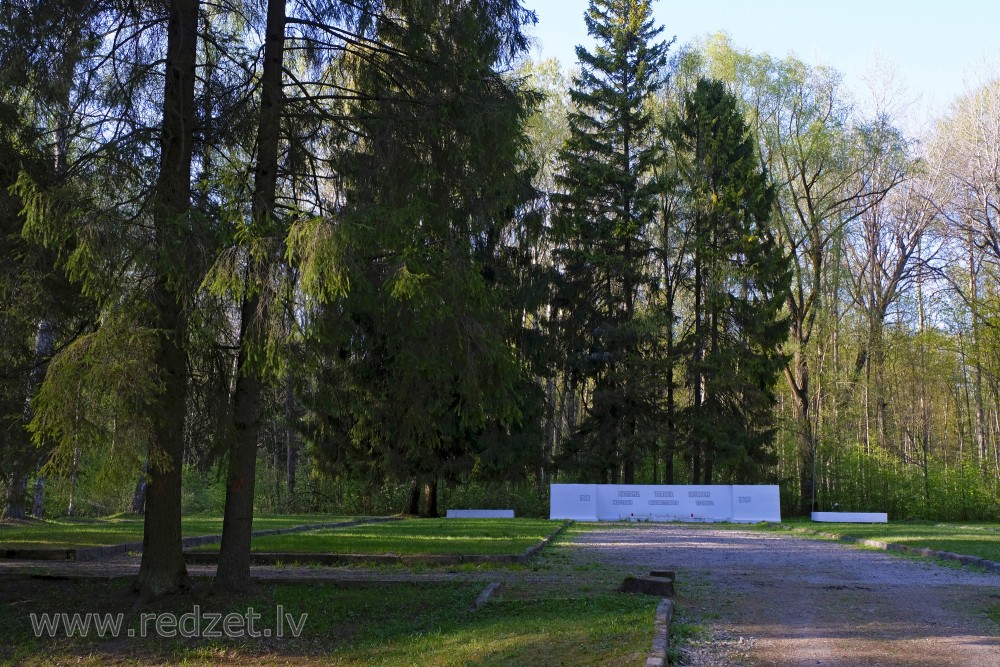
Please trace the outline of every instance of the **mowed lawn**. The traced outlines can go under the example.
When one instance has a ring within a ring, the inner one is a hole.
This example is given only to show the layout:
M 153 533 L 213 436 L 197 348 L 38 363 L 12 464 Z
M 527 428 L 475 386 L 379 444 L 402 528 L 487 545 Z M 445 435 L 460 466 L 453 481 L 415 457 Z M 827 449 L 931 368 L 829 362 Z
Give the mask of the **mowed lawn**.
M 572 536 L 591 527 L 577 525 L 560 534 L 529 569 L 513 569 L 484 607 L 475 611 L 473 604 L 487 582 L 463 581 L 405 583 L 373 582 L 361 588 L 346 588 L 318 579 L 308 584 L 261 583 L 251 594 L 235 596 L 217 594 L 206 581 L 183 593 L 147 602 L 136 610 L 130 580 L 97 581 L 39 580 L 26 577 L 10 578 L 0 590 L 0 664 L 42 665 L 167 664 L 206 665 L 337 665 L 347 667 L 405 666 L 536 665 L 642 667 L 650 650 L 657 597 L 615 593 L 624 571 L 578 560 Z M 187 621 L 169 625 L 166 633 L 141 631 L 146 618 L 177 618 L 229 614 L 248 616 L 253 610 L 257 635 L 242 634 L 210 637 L 181 633 Z M 66 636 L 65 628 L 37 634 L 30 615 L 88 613 L 120 617 L 118 635 Z M 559 522 L 514 521 L 523 524 L 535 523 L 542 529 L 559 527 Z M 428 520 L 410 520 L 409 527 L 447 523 Z M 285 617 L 283 636 L 276 633 L 279 615 Z M 493 525 L 492 535 L 499 533 L 498 523 L 474 521 Z
M 536 519 L 517 518 L 513 519 L 410 519 L 319 530 L 293 534 L 255 537 L 252 542 L 252 550 L 265 552 L 414 555 L 418 554 L 463 555 L 517 554 L 536 544 L 562 526 L 565 522 Z M 207 550 L 219 549 L 217 545 L 207 545 L 201 548 Z
M 83 519 L 60 519 L 28 522 L 0 523 L 0 547 L 53 547 L 66 548 L 80 546 L 101 546 L 140 541 L 143 536 L 143 518 L 130 516 Z M 253 530 L 263 530 L 319 523 L 329 523 L 349 519 L 351 517 L 311 514 L 281 516 L 269 515 L 254 517 Z M 221 534 L 223 521 L 221 516 L 188 516 L 182 518 L 182 531 L 184 536 L 195 536 Z
M 108 664 L 263 665 L 335 665 L 348 667 L 500 665 L 624 666 L 641 667 L 650 648 L 657 597 L 613 593 L 573 593 L 541 583 L 503 587 L 480 611 L 471 608 L 483 583 L 453 582 L 430 584 L 401 583 L 354 589 L 339 588 L 319 581 L 309 585 L 262 585 L 254 596 L 235 598 L 210 594 L 207 588 L 159 601 L 154 606 L 132 611 L 128 582 L 25 581 L 8 583 L 0 593 L 0 664 L 38 665 L 67 664 L 95 666 Z M 158 635 L 142 615 L 227 614 L 244 615 L 249 608 L 260 617 L 254 623 L 258 637 L 239 636 L 211 638 L 180 635 L 183 625 L 171 626 L 166 636 Z M 92 626 L 87 637 L 67 637 L 63 627 L 36 636 L 30 615 L 89 613 L 122 615 L 118 636 L 99 637 Z M 276 636 L 278 613 L 285 617 L 283 636 Z
M 799 520 L 785 522 L 793 528 L 829 533 L 861 539 L 867 539 L 972 556 L 1000 562 L 1000 524 L 961 524 L 918 522 L 892 522 L 885 524 L 825 523 Z M 778 529 L 774 526 L 768 530 Z

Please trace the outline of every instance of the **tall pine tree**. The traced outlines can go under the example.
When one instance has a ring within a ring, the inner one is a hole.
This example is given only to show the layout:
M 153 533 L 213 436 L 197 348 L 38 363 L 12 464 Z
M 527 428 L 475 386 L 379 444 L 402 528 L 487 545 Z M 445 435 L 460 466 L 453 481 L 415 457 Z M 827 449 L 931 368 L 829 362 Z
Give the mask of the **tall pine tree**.
M 588 31 L 598 44 L 593 52 L 577 46 L 580 73 L 574 78 L 570 94 L 576 110 L 569 115 L 569 136 L 561 153 L 562 168 L 556 179 L 561 192 L 555 195 L 556 262 L 561 267 L 557 301 L 572 383 L 593 390 L 586 414 L 568 443 L 563 465 L 574 465 L 594 481 L 632 481 L 640 451 L 653 445 L 660 409 L 649 366 L 650 341 L 658 332 L 643 319 L 643 297 L 656 287 L 650 229 L 656 217 L 658 182 L 651 176 L 659 154 L 658 134 L 649 103 L 662 85 L 667 43 L 656 41 L 663 29 L 653 27 L 651 0 L 591 0 L 585 19 Z
M 737 481 L 747 482 L 760 477 L 761 465 L 773 463 L 775 384 L 786 360 L 780 351 L 787 336 L 787 319 L 781 312 L 790 284 L 791 264 L 770 231 L 775 196 L 734 96 L 728 93 L 721 82 L 701 79 L 686 98 L 680 118 L 673 124 L 671 133 L 680 168 L 680 185 L 691 239 L 687 250 L 688 289 L 693 310 L 691 323 L 680 342 L 692 398 L 682 414 L 693 483 L 713 483 L 718 468 L 725 468 Z

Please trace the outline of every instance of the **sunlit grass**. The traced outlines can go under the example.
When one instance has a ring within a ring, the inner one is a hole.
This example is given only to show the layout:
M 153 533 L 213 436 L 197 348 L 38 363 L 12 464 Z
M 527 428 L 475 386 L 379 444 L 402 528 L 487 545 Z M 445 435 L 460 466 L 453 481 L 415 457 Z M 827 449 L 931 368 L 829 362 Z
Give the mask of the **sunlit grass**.
M 320 530 L 295 534 L 255 537 L 251 548 L 256 551 L 299 553 L 382 554 L 410 555 L 425 554 L 457 555 L 490 554 L 517 554 L 534 545 L 559 528 L 564 522 L 535 519 L 411 519 L 399 521 Z M 203 549 L 217 549 L 218 546 L 208 545 Z
M 140 541 L 143 535 L 143 518 L 133 516 L 116 516 L 104 518 L 64 519 L 9 523 L 0 523 L 0 547 L 40 547 L 67 548 L 79 546 L 101 546 Z M 343 517 L 311 514 L 277 516 L 269 515 L 254 517 L 254 530 L 263 530 L 296 526 L 314 523 L 326 523 L 347 519 Z M 222 516 L 189 516 L 182 518 L 182 529 L 184 536 L 192 536 L 222 534 Z
M 337 665 L 344 667 L 497 665 L 642 666 L 652 643 L 654 613 L 659 598 L 614 593 L 622 572 L 601 568 L 570 576 L 582 562 L 572 558 L 573 546 L 558 546 L 589 527 L 574 526 L 544 552 L 533 569 L 506 581 L 482 609 L 470 609 L 485 582 L 462 582 L 377 584 L 362 588 L 341 588 L 318 581 L 308 585 L 262 584 L 254 595 L 236 598 L 212 594 L 205 583 L 193 591 L 155 602 L 153 608 L 134 609 L 128 583 L 15 580 L 0 592 L 0 664 L 48 665 L 52 664 Z M 30 613 L 57 612 L 125 613 L 125 627 L 134 627 L 141 612 L 189 613 L 196 604 L 203 611 L 241 613 L 250 606 L 263 615 L 257 629 L 272 627 L 277 605 L 293 615 L 309 614 L 301 637 L 277 639 L 170 639 L 153 637 L 129 639 L 34 638 L 28 617 Z M 400 522 L 416 526 L 433 522 L 415 521 Z M 543 529 L 560 525 L 542 521 Z
M 891 522 L 884 524 L 834 523 L 803 521 L 787 522 L 792 527 L 862 539 L 875 540 L 890 543 L 978 557 L 993 561 L 1000 562 L 1000 524 L 957 524 L 922 522 Z M 770 526 L 763 529 L 776 530 L 778 526 Z

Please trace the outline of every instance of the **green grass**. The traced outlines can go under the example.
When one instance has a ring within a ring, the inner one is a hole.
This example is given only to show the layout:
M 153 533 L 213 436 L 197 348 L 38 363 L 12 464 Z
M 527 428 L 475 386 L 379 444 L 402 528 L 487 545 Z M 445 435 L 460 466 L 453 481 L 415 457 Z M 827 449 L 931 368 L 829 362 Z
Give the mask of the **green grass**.
M 64 519 L 37 521 L 26 523 L 0 523 L 0 547 L 50 547 L 103 546 L 143 540 L 143 517 L 119 516 L 100 519 Z M 338 521 L 347 518 L 326 515 L 304 514 L 305 515 L 255 516 L 253 526 L 256 531 L 315 523 L 324 523 Z M 182 519 L 182 532 L 186 536 L 222 534 L 222 516 L 187 516 Z
M 616 594 L 614 590 L 625 572 L 602 566 L 590 567 L 573 546 L 574 536 L 591 528 L 575 526 L 563 532 L 530 568 L 516 568 L 499 574 L 504 583 L 482 610 L 469 609 L 486 582 L 404 583 L 374 585 L 363 588 L 339 588 L 319 581 L 308 585 L 263 584 L 253 595 L 238 597 L 214 595 L 204 581 L 189 593 L 162 599 L 138 610 L 131 609 L 135 601 L 125 580 L 109 582 L 10 579 L 0 590 L 0 664 L 47 665 L 51 664 L 334 665 L 341 667 L 499 665 L 561 665 L 568 667 L 599 665 L 638 667 L 644 664 L 651 645 L 657 597 Z M 262 616 L 256 629 L 273 628 L 277 605 L 295 618 L 308 614 L 301 637 L 223 639 L 34 637 L 29 618 L 30 613 L 124 613 L 123 628 L 140 628 L 140 614 L 152 612 L 190 613 L 196 604 L 203 612 L 244 612 L 249 606 Z
M 418 554 L 452 555 L 493 554 L 516 554 L 536 544 L 559 527 L 564 522 L 535 519 L 409 519 L 399 521 L 320 530 L 294 534 L 256 537 L 251 544 L 254 551 L 301 553 L 379 554 L 413 555 Z M 218 545 L 205 545 L 203 550 L 218 550 Z
M 925 522 L 892 522 L 885 524 L 822 523 L 800 520 L 785 521 L 790 527 L 829 533 L 861 539 L 869 539 L 915 547 L 979 557 L 1000 563 L 1000 524 L 963 525 Z M 779 526 L 762 526 L 758 529 L 779 530 Z

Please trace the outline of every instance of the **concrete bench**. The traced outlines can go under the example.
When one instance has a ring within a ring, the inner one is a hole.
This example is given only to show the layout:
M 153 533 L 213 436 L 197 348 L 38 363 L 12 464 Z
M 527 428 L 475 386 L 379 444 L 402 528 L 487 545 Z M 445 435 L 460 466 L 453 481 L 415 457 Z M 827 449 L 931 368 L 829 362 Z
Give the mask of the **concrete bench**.
M 514 509 L 495 510 L 477 509 L 449 509 L 447 512 L 447 518 L 514 518 Z
M 841 512 L 812 512 L 811 517 L 812 521 L 817 522 L 834 522 L 857 523 L 887 523 L 887 513 L 881 513 Z

